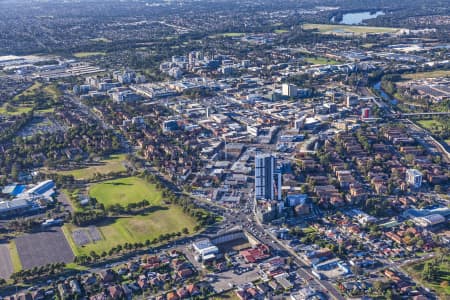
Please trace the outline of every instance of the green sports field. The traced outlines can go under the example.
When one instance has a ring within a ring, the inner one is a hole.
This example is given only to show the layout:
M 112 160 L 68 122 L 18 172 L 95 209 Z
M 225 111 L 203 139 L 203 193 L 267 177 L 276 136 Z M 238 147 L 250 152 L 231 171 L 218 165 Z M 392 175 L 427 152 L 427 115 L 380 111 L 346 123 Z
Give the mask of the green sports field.
M 89 188 L 89 196 L 97 199 L 98 202 L 102 203 L 107 207 L 115 204 L 119 204 L 125 206 L 130 203 L 136 203 L 145 199 L 149 201 L 153 205 L 161 205 L 162 193 L 157 189 L 155 185 L 147 183 L 146 181 L 138 177 L 127 177 L 118 179 L 105 181 L 100 183 L 94 184 Z
M 186 227 L 192 233 L 197 222 L 192 218 L 184 213 L 180 207 L 174 206 L 166 206 L 144 215 L 121 217 L 96 225 L 101 234 L 102 240 L 80 247 L 76 245 L 72 237 L 72 232 L 79 228 L 71 224 L 64 224 L 63 231 L 75 255 L 88 254 L 92 251 L 99 253 L 103 251 L 108 251 L 112 248 L 118 245 L 122 245 L 125 243 L 134 243 L 139 242 L 144 243 L 147 239 L 151 240 L 158 237 L 162 234 L 172 233 L 181 231 Z
M 401 29 L 399 28 L 381 27 L 359 26 L 346 25 L 328 24 L 304 24 L 302 28 L 309 30 L 314 29 L 318 30 L 322 34 L 345 34 L 352 33 L 356 35 L 370 34 L 393 33 L 397 32 Z
M 104 56 L 107 54 L 104 52 L 76 52 L 78 53 L 74 53 L 73 56 L 79 58 L 85 58 L 95 56 Z
M 325 57 L 306 57 L 304 60 L 309 63 L 315 65 L 334 65 L 339 64 L 341 63 L 337 61 L 332 59 L 329 59 Z

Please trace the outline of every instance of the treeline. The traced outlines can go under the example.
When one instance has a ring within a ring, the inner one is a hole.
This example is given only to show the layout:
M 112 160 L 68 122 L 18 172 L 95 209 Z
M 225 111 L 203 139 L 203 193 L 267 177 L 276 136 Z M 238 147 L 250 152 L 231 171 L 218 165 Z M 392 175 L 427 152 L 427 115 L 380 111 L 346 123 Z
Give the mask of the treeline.
M 151 204 L 148 200 L 144 199 L 138 202 L 134 203 L 130 203 L 125 206 L 119 204 L 115 204 L 105 207 L 102 203 L 98 203 L 95 198 L 90 199 L 93 209 L 89 210 L 77 211 L 73 213 L 72 217 L 72 221 L 75 225 L 80 226 L 84 226 L 91 225 L 103 220 L 110 215 L 115 215 L 135 213 L 142 211 L 144 209 L 150 208 Z M 72 199 L 73 202 L 77 202 L 77 199 Z
M 163 185 L 160 181 L 155 175 L 145 171 L 143 176 L 146 181 L 153 184 L 162 189 L 162 193 L 163 197 L 167 202 L 181 206 L 184 212 L 197 220 L 198 224 L 195 229 L 197 232 L 201 227 L 213 224 L 217 221 L 215 215 L 201 208 L 196 207 L 192 200 L 185 196 L 177 196 L 174 192 L 167 188 L 163 187 Z
M 19 173 L 23 170 L 45 166 L 50 167 L 55 167 L 68 161 L 85 161 L 88 157 L 105 156 L 116 153 L 122 148 L 118 137 L 113 130 L 106 130 L 93 125 L 85 124 L 71 128 L 66 132 L 59 132 L 51 135 L 37 134 L 27 139 L 16 137 L 17 131 L 28 122 L 32 118 L 32 114 L 28 114 L 14 125 L 0 134 L 0 143 L 4 142 L 4 150 L 2 159 L 0 161 L 0 173 L 7 174 L 9 178 L 16 180 Z M 78 152 L 69 159 L 67 154 L 70 149 Z
M 152 239 L 153 240 L 148 239 L 144 242 L 127 243 L 117 245 L 113 247 L 108 251 L 103 251 L 100 253 L 91 250 L 89 254 L 83 254 L 75 257 L 74 260 L 75 263 L 84 265 L 92 263 L 96 263 L 103 260 L 113 257 L 116 255 L 127 253 L 131 253 L 135 251 L 147 249 L 153 245 L 170 241 L 173 239 L 181 237 L 184 234 L 189 234 L 189 230 L 187 228 L 183 228 L 182 231 L 176 232 L 171 233 L 161 234 L 157 237 Z
M 11 279 L 15 281 L 31 281 L 35 279 L 39 279 L 42 277 L 58 274 L 65 270 L 66 264 L 62 262 L 60 263 L 55 263 L 33 268 L 32 269 L 24 270 L 19 271 L 11 275 Z
M 145 208 L 149 208 L 150 206 L 150 202 L 145 199 L 135 203 L 130 203 L 125 206 L 124 206 L 120 204 L 114 204 L 106 208 L 107 211 L 112 214 L 133 213 L 134 213 L 141 210 Z

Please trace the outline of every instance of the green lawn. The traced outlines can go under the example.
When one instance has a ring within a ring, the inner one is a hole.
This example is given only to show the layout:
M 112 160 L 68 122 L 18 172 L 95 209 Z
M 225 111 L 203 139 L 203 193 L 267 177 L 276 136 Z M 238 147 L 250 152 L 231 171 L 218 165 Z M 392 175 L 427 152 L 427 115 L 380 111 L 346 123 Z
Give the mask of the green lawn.
M 415 80 L 420 79 L 430 78 L 445 77 L 449 77 L 450 75 L 450 70 L 436 70 L 438 71 L 423 72 L 408 74 L 403 74 L 401 77 L 404 79 L 411 79 Z
M 362 47 L 366 49 L 368 49 L 372 48 L 375 44 L 371 43 L 366 43 L 362 44 Z
M 274 30 L 274 33 L 279 34 L 281 34 L 289 32 L 289 30 L 283 29 L 278 29 Z
M 14 241 L 11 241 L 9 244 L 10 255 L 14 271 L 15 272 L 22 270 L 22 266 L 20 258 L 16 245 Z
M 210 38 L 214 38 L 227 37 L 241 37 L 245 35 L 245 33 L 231 32 L 227 32 L 229 33 L 222 33 L 214 35 L 211 35 Z
M 17 95 L 12 99 L 15 101 L 17 101 L 21 95 L 26 96 L 31 96 L 35 94 L 42 86 L 42 83 L 41 83 L 37 81 L 33 83 L 33 85 L 21 93 Z
M 436 291 L 438 295 L 444 294 L 450 296 L 450 286 L 445 287 L 441 287 L 441 283 L 446 280 L 450 285 L 450 262 L 448 260 L 438 264 L 437 276 L 433 281 L 428 281 L 422 280 L 422 274 L 426 261 L 420 262 L 416 264 L 411 265 L 405 268 L 407 272 L 411 274 L 414 279 L 422 283 L 426 286 Z M 427 261 L 432 261 L 435 259 L 431 259 Z
M 71 234 L 77 227 L 71 224 L 64 224 L 63 231 L 75 255 L 88 254 L 92 251 L 99 253 L 103 251 L 108 251 L 113 247 L 127 243 L 144 242 L 148 239 L 151 240 L 158 237 L 162 234 L 171 233 L 181 231 L 185 226 L 192 233 L 197 222 L 191 217 L 185 214 L 180 207 L 171 205 L 159 207 L 154 211 L 144 215 L 130 216 L 124 216 L 103 224 L 98 224 L 97 227 L 101 233 L 103 240 L 88 244 L 82 247 L 78 247 L 73 240 Z
M 431 119 L 429 120 L 420 120 L 416 121 L 420 126 L 430 131 L 431 133 L 435 133 L 436 131 L 443 130 L 443 126 L 445 126 L 438 120 Z
M 107 158 L 100 161 L 96 165 L 91 165 L 85 168 L 76 169 L 67 171 L 58 171 L 57 174 L 68 175 L 73 175 L 75 179 L 79 180 L 82 179 L 89 179 L 93 178 L 94 174 L 97 173 L 102 174 L 106 174 L 112 172 L 121 172 L 126 171 L 124 164 L 126 154 L 117 154 L 111 155 Z
M 96 38 L 90 39 L 90 41 L 102 43 L 109 43 L 113 42 L 109 39 L 102 37 L 98 38 Z
M 50 96 L 55 100 L 57 100 L 61 95 L 61 93 L 55 85 L 48 85 L 43 88 L 43 91 Z
M 335 60 L 329 59 L 325 57 L 306 57 L 304 60 L 309 63 L 315 65 L 334 65 L 339 64 L 341 63 Z
M 314 29 L 318 30 L 321 34 L 341 34 L 352 33 L 356 35 L 361 35 L 370 33 L 374 34 L 379 33 L 394 33 L 400 30 L 397 28 L 380 27 L 358 26 L 347 25 L 325 24 L 304 24 L 302 28 L 309 30 Z
M 234 290 L 230 290 L 230 291 L 220 294 L 212 296 L 211 299 L 214 300 L 221 300 L 225 299 L 232 300 L 236 300 L 240 299 L 237 295 Z
M 107 54 L 104 52 L 77 52 L 73 54 L 74 57 L 81 58 L 85 58 L 95 56 L 104 56 Z
M 0 107 L 0 114 L 7 115 L 19 115 L 23 113 L 27 113 L 32 110 L 32 107 L 27 105 L 21 105 L 17 106 L 13 105 L 10 106 L 10 109 L 7 109 L 7 105 L 6 104 Z
M 17 115 L 31 111 L 33 108 L 33 104 L 29 99 L 23 103 L 19 103 L 21 96 L 30 97 L 35 95 L 41 91 L 51 97 L 56 101 L 61 95 L 61 93 L 55 85 L 49 85 L 43 86 L 43 84 L 37 81 L 33 85 L 28 88 L 18 95 L 14 96 L 13 101 L 9 103 L 9 110 L 7 104 L 3 105 L 0 109 L 0 114 L 13 115 Z M 46 109 L 36 111 L 38 112 L 43 113 L 50 113 L 54 112 L 54 107 Z
M 438 124 L 439 123 L 434 120 L 421 120 L 417 121 L 421 126 L 427 129 L 431 129 L 433 126 L 437 126 Z
M 89 189 L 89 196 L 96 198 L 98 202 L 102 203 L 107 207 L 114 204 L 121 204 L 123 207 L 130 203 L 136 203 L 145 199 L 149 201 L 153 205 L 161 205 L 162 193 L 155 187 L 157 186 L 148 183 L 143 179 L 136 177 L 127 177 L 129 178 L 124 178 L 106 181 L 92 185 Z

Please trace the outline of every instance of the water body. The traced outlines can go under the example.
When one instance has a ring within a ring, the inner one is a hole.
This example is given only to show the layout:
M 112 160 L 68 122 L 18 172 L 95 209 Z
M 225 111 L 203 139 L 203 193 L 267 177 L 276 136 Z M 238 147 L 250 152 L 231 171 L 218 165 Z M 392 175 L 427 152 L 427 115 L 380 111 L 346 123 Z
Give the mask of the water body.
M 371 12 L 369 11 L 364 11 L 366 12 L 347 13 L 342 16 L 342 21 L 338 23 L 340 24 L 351 25 L 358 25 L 364 23 L 364 21 L 369 19 L 373 19 L 381 15 L 385 15 L 386 14 L 382 11 Z
M 382 88 L 381 85 L 381 81 L 380 81 L 373 85 L 373 87 L 379 94 L 383 100 L 387 101 L 393 105 L 396 105 L 398 102 L 398 100 L 389 96 Z

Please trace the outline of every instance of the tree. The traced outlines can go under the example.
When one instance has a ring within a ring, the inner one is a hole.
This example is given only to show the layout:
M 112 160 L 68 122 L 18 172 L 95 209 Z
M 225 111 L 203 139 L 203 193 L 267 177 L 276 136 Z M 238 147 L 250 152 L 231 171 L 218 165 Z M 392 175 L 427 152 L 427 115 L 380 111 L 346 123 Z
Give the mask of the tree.
M 377 282 L 376 280 L 373 284 L 373 288 L 375 289 L 375 292 L 376 290 L 379 294 L 382 290 L 384 285 L 382 281 L 377 280 Z

